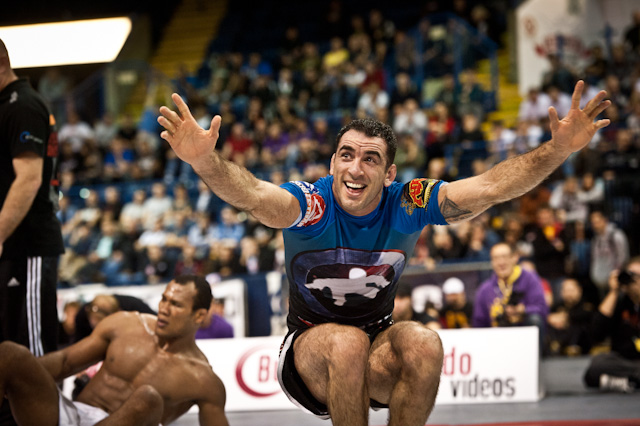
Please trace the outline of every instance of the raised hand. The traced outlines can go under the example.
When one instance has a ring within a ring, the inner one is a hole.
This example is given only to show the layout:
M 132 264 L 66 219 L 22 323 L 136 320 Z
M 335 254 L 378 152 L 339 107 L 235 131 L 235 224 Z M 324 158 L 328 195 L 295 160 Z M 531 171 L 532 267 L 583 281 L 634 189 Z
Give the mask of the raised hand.
M 188 107 L 181 97 L 177 93 L 173 93 L 172 98 L 180 114 L 179 114 L 165 106 L 159 108 L 161 116 L 158 117 L 158 123 L 166 129 L 159 135 L 168 142 L 178 157 L 184 161 L 192 165 L 199 160 L 203 160 L 208 158 L 210 153 L 214 151 L 219 135 L 219 131 L 221 123 L 221 116 L 216 116 L 212 119 L 210 129 L 205 130 L 197 124 Z
M 585 105 L 583 110 L 579 106 L 585 83 L 581 80 L 576 83 L 572 97 L 572 104 L 569 113 L 560 121 L 557 112 L 554 107 L 549 107 L 549 116 L 553 142 L 562 150 L 569 152 L 575 152 L 581 149 L 587 145 L 593 137 L 597 130 L 605 127 L 610 124 L 610 119 L 605 119 L 594 121 L 598 115 L 611 105 L 611 101 L 603 99 L 608 95 L 605 91 L 601 91 Z

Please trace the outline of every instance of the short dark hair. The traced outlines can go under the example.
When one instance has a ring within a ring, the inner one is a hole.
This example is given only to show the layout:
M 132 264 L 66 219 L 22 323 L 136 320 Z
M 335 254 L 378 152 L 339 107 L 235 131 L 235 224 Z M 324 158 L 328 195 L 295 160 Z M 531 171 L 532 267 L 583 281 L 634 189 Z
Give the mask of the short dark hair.
M 213 296 L 212 295 L 211 288 L 208 282 L 202 276 L 194 275 L 181 275 L 174 278 L 173 282 L 184 286 L 193 283 L 196 288 L 197 292 L 196 296 L 194 298 L 192 310 L 195 311 L 201 309 L 209 310 Z
M 375 137 L 379 137 L 384 140 L 387 146 L 386 153 L 388 162 L 387 167 L 394 163 L 397 147 L 397 139 L 395 134 L 390 126 L 378 120 L 371 118 L 355 119 L 340 129 L 337 135 L 336 142 L 336 150 L 343 135 L 350 130 L 354 130 L 362 133 L 366 136 L 371 138 Z

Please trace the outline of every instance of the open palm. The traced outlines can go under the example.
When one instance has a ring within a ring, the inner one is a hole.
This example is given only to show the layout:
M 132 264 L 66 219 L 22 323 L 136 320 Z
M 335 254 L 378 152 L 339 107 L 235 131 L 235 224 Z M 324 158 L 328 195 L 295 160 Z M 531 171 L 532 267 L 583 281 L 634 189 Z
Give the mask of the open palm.
M 601 91 L 585 105 L 583 110 L 579 106 L 584 87 L 584 81 L 578 81 L 573 92 L 571 108 L 566 117 L 559 121 L 557 112 L 554 107 L 549 107 L 549 114 L 552 137 L 556 145 L 569 152 L 575 152 L 581 149 L 587 145 L 593 137 L 597 130 L 605 127 L 610 124 L 610 119 L 605 119 L 594 121 L 596 117 L 606 109 L 612 102 L 604 99 L 608 93 Z
M 164 105 L 159 110 L 161 114 L 158 118 L 158 123 L 166 129 L 159 135 L 168 142 L 178 157 L 184 161 L 192 165 L 202 159 L 205 159 L 215 148 L 219 135 L 219 131 L 221 123 L 221 116 L 216 116 L 212 119 L 210 129 L 205 130 L 197 124 L 188 107 L 181 97 L 175 93 L 171 96 L 178 109 L 180 115 Z

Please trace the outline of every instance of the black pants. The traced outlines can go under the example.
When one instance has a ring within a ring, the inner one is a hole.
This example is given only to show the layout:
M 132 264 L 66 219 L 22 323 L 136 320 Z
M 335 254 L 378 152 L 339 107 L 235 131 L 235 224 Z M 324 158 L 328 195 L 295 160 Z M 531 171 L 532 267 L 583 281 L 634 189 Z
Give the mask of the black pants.
M 593 358 L 584 376 L 584 382 L 589 387 L 599 387 L 601 374 L 605 374 L 618 377 L 625 377 L 635 384 L 636 389 L 640 388 L 640 360 L 631 360 L 625 358 L 614 352 L 597 355 Z
M 56 350 L 57 343 L 58 321 L 56 300 L 58 256 L 54 257 L 30 257 L 19 259 L 12 259 L 0 258 L 0 342 L 7 340 L 16 342 L 25 346 L 37 357 Z M 15 425 L 10 412 L 8 402 L 3 397 L 2 406 L 0 410 L 0 426 Z

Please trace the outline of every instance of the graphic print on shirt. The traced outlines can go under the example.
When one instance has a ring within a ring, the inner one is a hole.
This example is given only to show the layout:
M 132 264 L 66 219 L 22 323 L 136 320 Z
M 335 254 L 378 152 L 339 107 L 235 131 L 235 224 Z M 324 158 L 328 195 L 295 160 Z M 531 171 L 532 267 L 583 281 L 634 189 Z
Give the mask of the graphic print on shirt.
M 313 225 L 317 223 L 321 220 L 326 208 L 324 199 L 314 185 L 305 182 L 297 181 L 293 183 L 301 189 L 305 195 L 307 208 L 302 219 L 297 225 L 297 227 L 304 227 Z
M 297 255 L 292 262 L 292 273 L 296 288 L 308 306 L 316 313 L 334 319 L 355 319 L 369 316 L 386 303 L 387 299 L 393 298 L 393 287 L 405 266 L 405 254 L 399 250 L 376 251 L 337 248 L 328 250 L 304 252 Z

